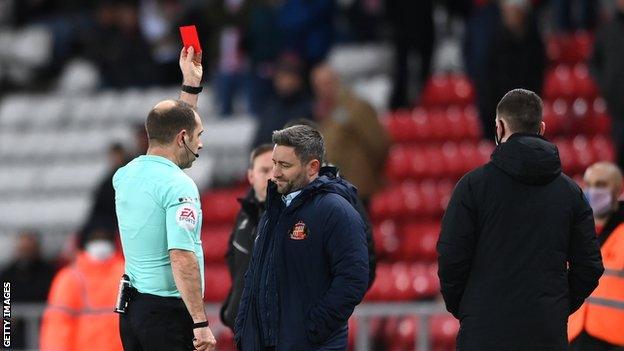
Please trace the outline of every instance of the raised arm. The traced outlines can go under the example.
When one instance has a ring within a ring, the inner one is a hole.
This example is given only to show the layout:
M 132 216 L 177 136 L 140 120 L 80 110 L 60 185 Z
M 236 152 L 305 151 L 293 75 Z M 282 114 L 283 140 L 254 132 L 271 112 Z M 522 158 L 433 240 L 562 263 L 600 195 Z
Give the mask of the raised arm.
M 182 48 L 180 55 L 179 63 L 183 78 L 183 85 L 194 87 L 200 87 L 203 73 L 202 63 L 201 65 L 202 53 L 195 53 L 193 47 L 189 47 L 188 49 Z M 181 90 L 180 99 L 196 108 L 198 99 L 198 94 L 192 94 L 182 91 Z

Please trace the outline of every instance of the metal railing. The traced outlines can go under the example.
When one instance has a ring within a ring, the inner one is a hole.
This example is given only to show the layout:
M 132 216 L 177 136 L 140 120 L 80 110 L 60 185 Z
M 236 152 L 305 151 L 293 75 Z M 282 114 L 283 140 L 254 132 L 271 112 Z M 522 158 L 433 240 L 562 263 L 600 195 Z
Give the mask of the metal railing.
M 419 302 L 415 303 L 365 303 L 358 306 L 352 318 L 356 319 L 357 326 L 356 331 L 356 351 L 371 351 L 371 335 L 369 335 L 370 318 L 412 316 L 418 318 L 420 328 L 416 334 L 414 343 L 416 350 L 427 351 L 431 350 L 430 335 L 430 316 L 446 312 L 443 305 L 438 302 Z M 38 351 L 40 320 L 46 304 L 14 304 L 11 308 L 11 318 L 25 320 L 26 350 L 11 349 L 15 351 Z M 219 316 L 220 304 L 206 304 L 206 311 L 209 316 Z M 219 323 L 212 326 L 214 334 L 218 335 L 219 331 L 225 327 Z

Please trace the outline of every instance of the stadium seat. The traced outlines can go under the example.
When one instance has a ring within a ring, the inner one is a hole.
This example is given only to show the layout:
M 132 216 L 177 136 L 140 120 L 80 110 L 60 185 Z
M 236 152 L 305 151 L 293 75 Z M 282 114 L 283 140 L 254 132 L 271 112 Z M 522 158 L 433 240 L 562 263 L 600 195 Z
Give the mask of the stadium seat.
M 576 97 L 595 98 L 598 94 L 598 88 L 596 84 L 591 76 L 588 68 L 586 64 L 576 64 L 574 67 L 572 72 L 574 81 L 574 93 Z
M 556 64 L 564 63 L 571 64 L 587 61 L 591 53 L 593 44 L 593 37 L 589 32 L 581 31 L 573 34 L 554 34 L 547 36 L 546 40 L 547 54 L 548 59 L 553 63 Z
M 398 251 L 401 249 L 400 244 L 400 240 L 397 233 L 397 227 L 394 221 L 390 220 L 384 220 L 384 221 L 373 226 L 373 234 L 375 242 L 375 249 L 378 259 L 383 259 L 396 256 Z
M 440 231 L 440 227 L 439 223 L 432 223 L 414 222 L 412 223 L 408 223 L 403 226 L 401 237 L 401 256 L 403 260 L 412 261 L 419 261 L 432 262 L 437 259 L 436 246 Z
M 454 350 L 457 333 L 459 329 L 459 321 L 449 314 L 439 314 L 431 317 L 430 322 L 430 332 L 432 343 L 434 348 L 445 349 L 452 349 Z
M 596 157 L 596 161 L 609 161 L 614 162 L 616 159 L 616 151 L 613 143 L 610 138 L 602 135 L 597 135 L 592 138 L 590 142 L 593 150 Z
M 558 65 L 546 73 L 543 90 L 545 99 L 555 99 L 560 98 L 569 99 L 574 97 L 575 91 L 574 77 L 569 66 L 565 65 Z
M 473 86 L 467 77 L 462 74 L 439 74 L 431 77 L 425 85 L 423 93 L 421 98 L 423 106 L 442 106 L 457 105 L 466 106 L 474 101 L 475 93 Z
M 204 192 L 201 196 L 201 200 L 203 220 L 203 224 L 232 224 L 240 208 L 240 204 L 238 203 L 237 199 L 244 195 L 244 188 L 235 188 L 233 189 L 217 190 Z
M 229 237 L 232 229 L 231 225 L 225 226 L 208 226 L 202 228 L 201 237 L 205 263 L 211 263 L 209 262 L 220 263 L 225 262 L 226 255 L 228 248 Z
M 211 264 L 209 263 L 204 265 L 205 287 L 204 301 L 209 302 L 223 302 L 226 298 L 231 285 L 231 279 L 230 274 L 225 264 Z

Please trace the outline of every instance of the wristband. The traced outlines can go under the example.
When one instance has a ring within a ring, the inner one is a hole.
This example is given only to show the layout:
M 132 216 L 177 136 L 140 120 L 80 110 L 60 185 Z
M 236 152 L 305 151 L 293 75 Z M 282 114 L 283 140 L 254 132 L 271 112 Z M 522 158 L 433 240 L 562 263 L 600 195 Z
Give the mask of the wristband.
M 200 87 L 195 87 L 186 85 L 182 85 L 181 90 L 184 92 L 191 94 L 199 94 L 203 89 L 203 87 L 199 86 Z
M 194 323 L 193 325 L 193 329 L 204 328 L 204 327 L 208 327 L 209 325 L 208 321 L 203 321 L 205 322 Z

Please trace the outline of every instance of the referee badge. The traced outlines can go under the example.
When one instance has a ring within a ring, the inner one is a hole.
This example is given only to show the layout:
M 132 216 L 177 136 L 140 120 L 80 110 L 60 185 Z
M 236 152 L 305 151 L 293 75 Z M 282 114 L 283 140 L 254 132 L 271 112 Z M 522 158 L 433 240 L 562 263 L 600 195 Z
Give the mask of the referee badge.
M 176 214 L 176 221 L 178 225 L 182 228 L 186 230 L 194 230 L 198 222 L 198 213 L 194 206 L 184 205 L 186 206 L 181 206 L 178 210 Z
M 291 231 L 290 235 L 290 239 L 297 240 L 303 240 L 307 238 L 308 233 L 308 229 L 305 223 L 301 220 L 294 225 L 294 226 Z

